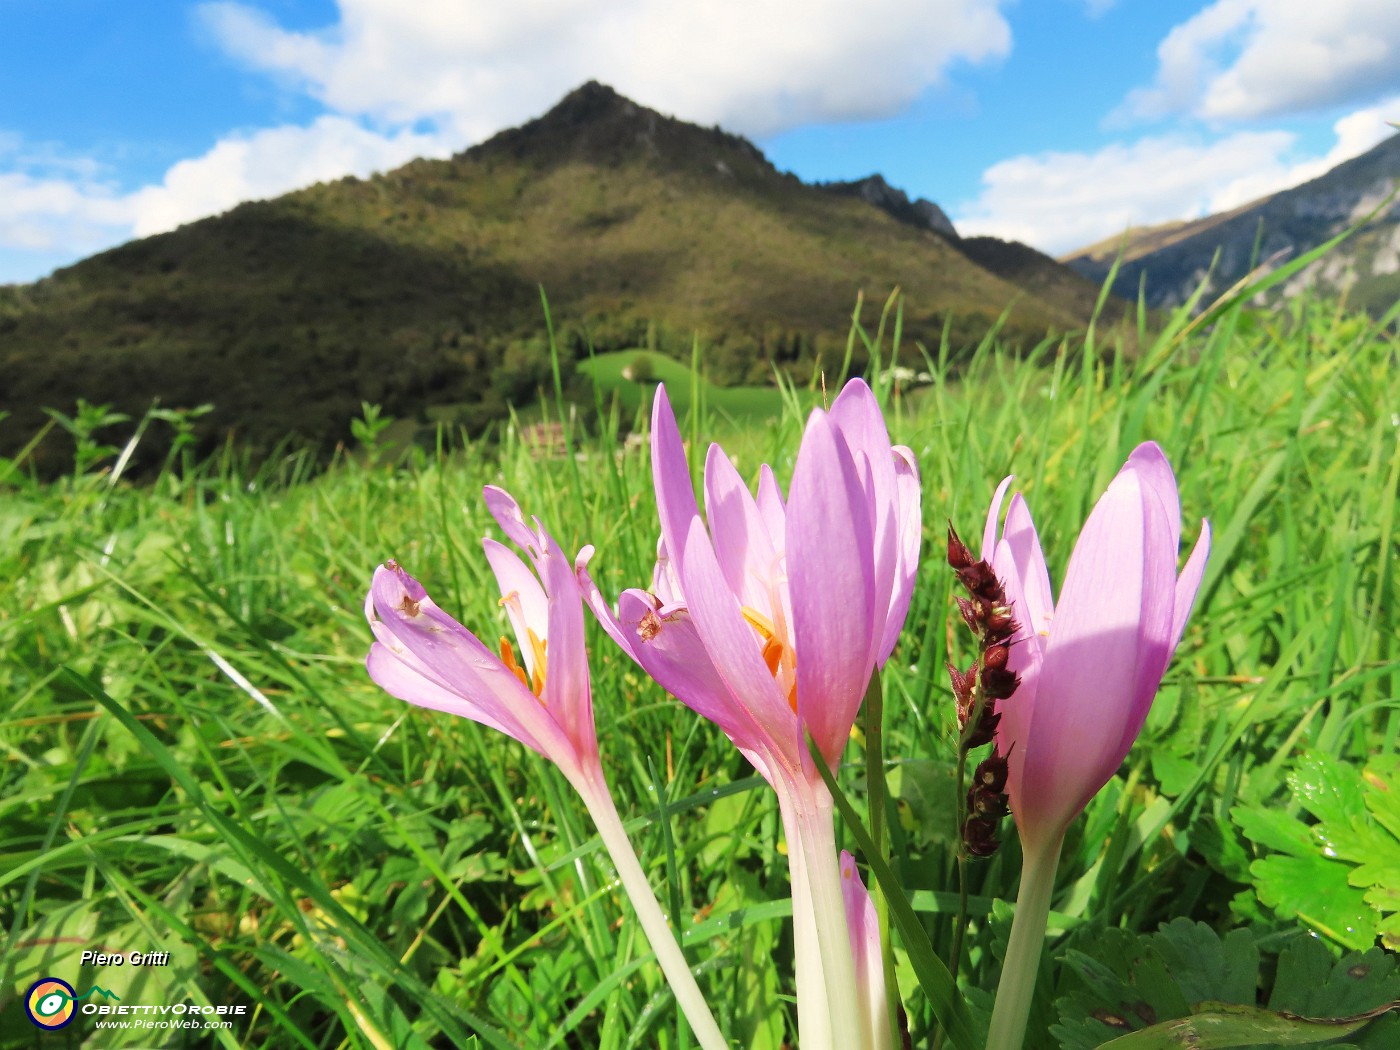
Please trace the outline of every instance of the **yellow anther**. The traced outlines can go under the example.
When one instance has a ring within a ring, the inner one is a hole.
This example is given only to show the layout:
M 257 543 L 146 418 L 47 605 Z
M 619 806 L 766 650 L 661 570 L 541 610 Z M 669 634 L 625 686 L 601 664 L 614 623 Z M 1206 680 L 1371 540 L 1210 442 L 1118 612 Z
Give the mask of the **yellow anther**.
M 741 615 L 758 633 L 763 643 L 761 655 L 767 668 L 776 681 L 786 662 L 792 671 L 791 684 L 787 692 L 787 698 L 790 706 L 795 714 L 797 707 L 795 670 L 791 668 L 792 660 L 792 652 L 777 635 L 773 622 L 761 613 L 749 606 L 741 606 Z
M 502 635 L 499 644 L 502 662 L 517 678 L 521 683 L 537 697 L 541 696 L 544 684 L 546 667 L 545 660 L 546 642 L 541 640 L 535 632 L 527 628 L 527 634 L 535 659 L 534 672 L 528 675 L 525 668 L 518 662 L 510 641 Z
M 534 667 L 532 687 L 535 694 L 540 697 L 544 686 L 547 660 L 546 641 L 541 639 L 533 629 L 527 627 L 527 637 L 531 647 L 534 658 Z

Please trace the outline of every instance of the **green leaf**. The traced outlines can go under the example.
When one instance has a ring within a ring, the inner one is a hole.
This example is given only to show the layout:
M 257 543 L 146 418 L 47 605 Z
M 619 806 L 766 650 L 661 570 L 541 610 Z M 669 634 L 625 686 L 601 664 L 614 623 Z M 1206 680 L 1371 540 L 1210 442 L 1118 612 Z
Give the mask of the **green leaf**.
M 1181 1047 L 1195 1048 L 1308 1045 L 1362 1032 L 1358 1046 L 1390 1046 L 1372 1042 L 1372 1027 L 1383 1033 L 1394 1030 L 1395 1017 L 1371 1023 L 1391 1010 L 1400 991 L 1400 978 L 1393 959 L 1380 949 L 1350 953 L 1337 961 L 1323 942 L 1303 934 L 1295 935 L 1280 952 L 1266 1009 L 1259 1001 L 1261 951 L 1250 930 L 1237 928 L 1222 937 L 1206 925 L 1179 918 L 1151 935 L 1137 935 L 1123 929 L 1107 928 L 1081 950 L 1069 950 L 1063 957 L 1081 986 L 1055 1004 L 1061 1021 L 1051 1029 L 1064 1050 L 1090 1050 L 1101 1047 L 1159 1050 Z
M 1255 845 L 1275 851 L 1249 866 L 1260 899 L 1282 916 L 1297 916 L 1342 946 L 1354 949 L 1368 948 L 1379 935 L 1387 947 L 1400 947 L 1400 800 L 1400 793 L 1391 786 L 1400 783 L 1400 756 L 1379 757 L 1364 772 L 1327 754 L 1315 752 L 1301 756 L 1287 777 L 1291 799 L 1318 821 L 1308 826 L 1279 808 L 1238 807 L 1231 812 L 1236 824 Z
M 1161 1023 L 1101 1044 L 1100 1050 L 1223 1050 L 1242 1047 L 1315 1045 L 1352 1033 L 1364 1026 L 1370 1019 L 1307 1020 L 1279 1015 L 1259 1008 L 1228 1004 L 1201 1004 L 1210 1007 L 1206 1012 Z
M 1348 884 L 1346 866 L 1321 856 L 1295 857 L 1274 855 L 1255 862 L 1250 867 L 1261 900 L 1280 915 L 1296 916 L 1337 943 L 1356 950 L 1374 943 L 1374 912 L 1367 904 L 1361 891 Z

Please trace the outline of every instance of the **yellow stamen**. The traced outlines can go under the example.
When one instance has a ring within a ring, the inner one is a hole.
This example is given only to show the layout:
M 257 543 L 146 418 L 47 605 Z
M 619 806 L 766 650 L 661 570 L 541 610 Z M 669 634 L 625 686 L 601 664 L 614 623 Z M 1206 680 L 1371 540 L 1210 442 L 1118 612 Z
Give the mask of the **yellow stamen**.
M 502 662 L 516 677 L 519 681 L 537 697 L 541 696 L 544 685 L 546 666 L 546 642 L 540 639 L 533 630 L 527 628 L 527 634 L 535 659 L 534 672 L 527 675 L 526 669 L 517 661 L 512 645 L 506 637 L 501 636 L 499 645 Z
M 527 627 L 527 637 L 531 647 L 534 658 L 534 671 L 532 677 L 532 688 L 537 697 L 541 695 L 544 686 L 547 660 L 546 641 L 541 639 L 533 629 Z
M 749 606 L 741 606 L 741 615 L 755 629 L 763 643 L 761 654 L 767 668 L 776 681 L 785 663 L 792 664 L 792 652 L 777 635 L 773 622 L 761 613 Z M 796 713 L 797 707 L 795 669 L 793 669 L 790 686 L 787 692 L 787 699 L 792 710 Z

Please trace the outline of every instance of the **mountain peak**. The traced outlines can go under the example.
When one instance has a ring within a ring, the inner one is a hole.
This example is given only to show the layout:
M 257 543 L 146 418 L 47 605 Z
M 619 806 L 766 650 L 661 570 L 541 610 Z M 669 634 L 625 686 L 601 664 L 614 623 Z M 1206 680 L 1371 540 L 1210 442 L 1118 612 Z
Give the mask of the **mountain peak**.
M 503 131 L 464 154 L 469 159 L 489 159 L 495 155 L 546 165 L 579 161 L 611 167 L 641 160 L 671 168 L 702 169 L 728 174 L 774 178 L 777 174 L 759 149 L 747 140 L 716 127 L 707 129 L 667 116 L 639 104 L 602 83 L 590 80 L 567 94 L 545 114 L 518 127 Z
M 937 204 L 922 198 L 911 202 L 904 191 L 890 185 L 881 174 L 876 173 L 859 180 L 818 184 L 821 189 L 840 195 L 857 197 L 878 208 L 900 221 L 919 228 L 931 230 L 950 239 L 956 239 L 958 235 L 951 221 Z

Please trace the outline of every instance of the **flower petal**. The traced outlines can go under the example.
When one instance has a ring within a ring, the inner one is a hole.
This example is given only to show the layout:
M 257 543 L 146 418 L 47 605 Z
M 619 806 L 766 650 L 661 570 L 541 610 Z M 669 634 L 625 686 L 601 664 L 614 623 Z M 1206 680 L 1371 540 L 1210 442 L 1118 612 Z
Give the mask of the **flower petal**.
M 1122 469 L 1137 472 L 1145 488 L 1155 493 L 1162 502 L 1167 520 L 1170 524 L 1169 544 L 1174 556 L 1179 546 L 1181 513 L 1176 479 L 1167 457 L 1159 445 L 1154 442 L 1144 442 L 1136 447 L 1129 456 Z
M 371 673 L 384 672 L 383 686 L 397 697 L 422 706 L 451 711 L 498 729 L 561 764 L 572 757 L 573 747 L 529 690 L 472 634 L 437 607 L 418 582 L 400 568 L 378 567 L 371 586 L 378 654 L 370 663 Z M 414 678 L 385 661 L 392 658 L 434 688 L 413 691 Z M 462 705 L 445 706 L 443 691 L 459 697 Z
M 548 638 L 549 602 L 544 590 L 534 574 L 514 552 L 494 539 L 484 538 L 483 548 L 497 581 L 502 597 L 500 604 L 505 610 L 527 670 L 532 675 L 537 672 L 534 649 L 528 640 L 528 631 L 533 630 L 540 639 Z
M 698 518 L 691 522 L 683 563 L 683 583 L 689 610 L 700 638 L 727 690 L 741 703 L 754 723 L 759 745 L 765 747 L 795 770 L 806 755 L 795 716 L 761 656 L 758 636 L 741 615 L 738 602 L 725 583 L 702 523 Z
M 858 1000 L 862 1011 L 861 1028 L 865 1046 L 873 1048 L 886 1048 L 890 1046 L 890 1029 L 886 1009 L 886 990 L 877 915 L 873 902 L 861 879 L 853 857 L 843 849 L 839 855 L 842 894 L 852 949 Z
M 767 528 L 772 546 L 779 554 L 783 553 L 785 541 L 785 502 L 780 488 L 771 467 L 765 463 L 760 466 L 759 480 L 756 503 Z
M 1143 486 L 1136 471 L 1121 471 L 1095 506 L 1074 548 L 1044 656 L 1030 729 L 1017 744 L 1022 753 L 1022 791 L 1013 802 L 1022 833 L 1058 834 L 1121 764 L 1123 727 L 1131 720 L 1139 676 L 1139 639 L 1148 585 L 1146 580 L 1148 527 Z
M 1174 598 L 1172 634 L 1172 646 L 1174 650 L 1182 637 L 1204 574 L 1211 547 L 1212 533 L 1209 521 L 1202 519 L 1200 535 L 1176 584 Z
M 849 449 L 866 493 L 874 544 L 874 608 L 882 628 L 876 644 L 877 662 L 883 663 L 888 656 L 883 644 L 892 603 L 897 603 L 896 578 L 901 550 L 901 519 L 896 469 L 898 464 L 910 465 L 894 453 L 884 419 L 875 396 L 862 380 L 856 379 L 847 383 L 833 403 L 829 417 Z
M 726 583 L 742 604 L 756 610 L 772 620 L 773 613 L 769 581 L 778 575 L 777 559 L 757 505 L 732 463 L 717 444 L 712 444 L 708 451 L 705 470 L 705 510 L 716 556 Z
M 691 523 L 700 516 L 682 439 L 663 384 L 657 387 L 652 414 L 652 472 L 663 541 L 679 572 Z
M 539 542 L 537 534 L 524 520 L 523 514 L 517 502 L 510 493 L 497 486 L 490 485 L 483 487 L 483 498 L 491 514 L 507 537 L 519 547 L 533 553 L 539 551 Z
M 1022 781 L 1028 736 L 1033 721 L 1041 669 L 1054 607 L 1042 550 L 1028 506 L 1021 494 L 1013 496 L 1007 515 L 1004 537 L 997 543 L 992 559 L 993 568 L 1004 587 L 1007 599 L 1019 624 L 1008 658 L 1008 669 L 1020 675 L 1020 683 L 1013 696 L 997 703 L 1000 720 L 996 731 L 998 752 L 1007 757 L 1009 793 L 1018 797 L 1023 790 Z
M 1055 607 L 1049 576 L 1038 534 L 1027 504 L 1021 493 L 1013 496 L 1008 512 L 1002 541 L 993 560 L 993 567 L 999 577 L 1014 575 L 1019 583 L 1019 594 L 1014 598 L 1012 612 L 1022 627 L 1015 639 L 1025 640 L 1043 652 Z
M 1000 512 L 1005 493 L 1014 479 L 1014 475 L 1009 475 L 1002 480 L 995 491 L 988 513 L 985 525 L 980 558 L 989 562 L 993 560 L 999 534 Z
M 874 598 L 872 537 L 868 504 L 849 451 L 826 415 L 817 409 L 810 417 L 797 458 L 787 509 L 787 566 L 793 615 L 798 713 L 830 764 L 836 766 L 845 745 L 874 666 Z
M 596 766 L 598 752 L 591 696 L 590 678 L 585 638 L 581 593 L 569 559 L 549 534 L 541 529 L 543 549 L 535 562 L 548 598 L 547 669 L 541 699 L 573 743 L 585 765 Z
M 895 517 L 897 559 L 883 634 L 877 653 L 877 663 L 882 666 L 889 659 L 905 623 L 916 577 L 922 538 L 921 497 L 921 481 L 912 451 L 903 445 L 892 448 L 895 461 L 896 512 Z

